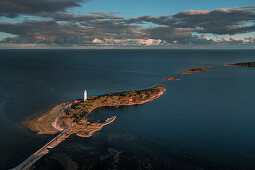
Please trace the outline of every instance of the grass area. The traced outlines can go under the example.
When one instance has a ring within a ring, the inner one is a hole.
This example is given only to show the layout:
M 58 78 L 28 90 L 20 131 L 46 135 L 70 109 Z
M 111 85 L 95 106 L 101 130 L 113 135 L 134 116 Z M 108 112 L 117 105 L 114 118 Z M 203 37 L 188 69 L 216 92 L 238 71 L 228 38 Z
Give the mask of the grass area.
M 88 98 L 85 102 L 81 102 L 75 105 L 69 109 L 66 113 L 66 118 L 70 118 L 73 122 L 78 122 L 82 119 L 81 118 L 87 115 L 93 110 L 100 107 L 107 106 L 112 106 L 129 105 L 142 104 L 151 100 L 163 91 L 165 91 L 165 87 L 161 86 L 157 86 L 149 89 L 142 90 L 130 91 L 115 93 L 110 93 L 105 95 L 97 96 L 92 96 Z
M 153 100 L 157 98 L 162 94 L 163 94 L 166 88 L 158 85 L 152 88 L 143 90 L 130 91 L 115 93 L 110 93 L 105 95 L 97 96 L 92 96 L 88 98 L 85 102 L 81 101 L 80 103 L 74 105 L 72 100 L 70 101 L 56 105 L 43 114 L 31 120 L 24 122 L 25 125 L 32 130 L 37 132 L 40 134 L 52 134 L 56 133 L 60 129 L 64 129 L 76 125 L 82 125 L 88 128 L 94 128 L 94 123 L 87 120 L 88 114 L 95 109 L 100 107 L 109 106 L 114 106 L 116 107 L 122 105 L 129 105 L 142 104 Z

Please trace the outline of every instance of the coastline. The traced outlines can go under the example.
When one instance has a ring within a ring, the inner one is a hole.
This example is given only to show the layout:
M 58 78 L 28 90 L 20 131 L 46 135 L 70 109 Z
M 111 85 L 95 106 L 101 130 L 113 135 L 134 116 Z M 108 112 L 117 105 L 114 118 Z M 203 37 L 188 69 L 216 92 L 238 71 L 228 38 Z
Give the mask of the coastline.
M 80 110 L 77 112 L 75 116 L 79 116 L 79 119 L 86 119 L 87 116 L 93 111 L 99 108 L 112 106 L 111 107 L 138 105 L 143 104 L 149 102 L 158 98 L 166 91 L 166 88 L 162 86 L 159 85 L 152 88 L 143 90 L 131 91 L 116 93 L 112 93 L 100 96 L 99 97 L 108 99 L 106 98 L 108 97 L 112 99 L 111 102 L 107 102 L 97 103 L 99 102 L 95 100 L 97 99 L 91 99 L 99 96 L 93 96 L 89 98 L 86 102 L 92 103 L 94 105 L 90 107 L 83 106 L 86 110 L 85 112 Z M 50 109 L 35 118 L 34 119 L 25 121 L 23 124 L 33 131 L 37 132 L 37 134 L 54 134 L 58 132 L 68 128 L 72 128 L 73 124 L 72 117 L 73 116 L 67 117 L 68 111 L 72 110 L 74 106 L 78 106 L 73 102 L 75 101 L 67 101 L 54 106 Z M 131 97 L 132 98 L 132 93 L 137 92 L 147 91 L 149 90 L 157 90 L 156 93 L 145 99 L 141 100 L 134 100 L 130 101 Z M 124 93 L 130 93 L 131 94 L 129 97 L 128 96 L 126 101 L 122 101 L 122 103 L 120 102 L 120 98 L 116 97 Z M 79 103 L 85 103 L 83 102 L 79 101 L 81 102 Z M 82 112 L 83 114 L 80 113 Z
M 56 147 L 57 146 L 71 135 L 75 133 L 78 135 L 76 136 L 85 137 L 89 137 L 93 135 L 96 132 L 100 130 L 105 126 L 115 121 L 116 117 L 115 115 L 114 117 L 108 118 L 105 122 L 101 123 L 92 123 L 91 126 L 90 124 L 91 128 L 88 128 L 90 126 L 85 127 L 82 127 L 82 128 L 78 126 L 76 129 L 66 129 L 64 130 L 54 138 L 42 147 L 16 167 L 11 169 L 13 170 L 30 169 L 34 163 L 40 159 L 40 158 L 49 153 L 49 150 Z
M 129 101 L 129 103 L 120 104 L 120 103 L 115 102 L 115 104 L 110 104 L 110 105 L 108 104 L 102 105 L 99 107 L 94 108 L 88 111 L 90 112 L 87 113 L 90 113 L 95 110 L 102 107 L 112 107 L 116 106 L 114 107 L 123 106 L 138 105 L 140 105 L 146 103 L 147 103 L 154 100 L 158 98 L 162 95 L 163 95 L 166 90 L 166 87 L 165 90 L 161 91 L 157 94 L 148 99 L 140 101 L 132 102 Z
M 35 153 L 31 159 L 30 157 L 24 162 L 26 163 L 31 162 L 31 160 L 39 159 L 50 151 L 48 149 L 56 147 L 60 143 L 71 135 L 75 134 L 80 137 L 90 137 L 96 132 L 100 130 L 105 126 L 113 122 L 116 118 L 115 116 L 109 119 L 109 123 L 107 120 L 103 123 L 96 123 L 90 122 L 86 119 L 90 113 L 96 109 L 104 107 L 113 107 L 135 105 L 143 104 L 149 102 L 158 98 L 166 91 L 165 87 L 159 85 L 152 88 L 143 90 L 130 91 L 115 93 L 111 93 L 99 96 L 93 96 L 89 97 L 86 101 L 80 101 L 77 103 L 73 101 L 64 102 L 55 106 L 48 111 L 37 117 L 30 122 L 26 124 L 31 130 L 36 131 L 40 134 L 53 134 L 57 132 L 62 131 L 57 137 L 53 139 L 42 148 Z M 205 66 L 192 69 L 189 69 L 177 74 L 191 74 L 194 72 L 206 72 L 208 68 L 214 68 L 211 66 Z M 154 92 L 146 94 L 144 99 L 141 94 L 141 92 L 150 92 L 154 90 Z M 178 80 L 175 78 L 170 76 L 169 80 Z
M 149 102 L 158 98 L 166 91 L 166 88 L 160 85 L 158 85 L 152 88 L 143 90 L 131 91 L 116 93 L 112 93 L 100 96 L 95 96 L 87 99 L 83 104 L 88 101 L 97 103 L 98 99 L 97 97 L 104 97 L 106 103 L 100 105 L 96 105 L 87 110 L 87 114 L 83 115 L 78 112 L 72 117 L 68 117 L 69 111 L 74 107 L 80 106 L 81 101 L 72 101 L 64 102 L 53 107 L 43 114 L 31 120 L 23 123 L 33 131 L 37 131 L 37 134 L 54 134 L 60 131 L 62 132 L 54 138 L 49 142 L 13 169 L 17 170 L 22 169 L 29 169 L 37 161 L 43 156 L 49 153 L 49 149 L 51 149 L 55 147 L 71 135 L 75 134 L 80 137 L 90 137 L 96 132 L 100 130 L 105 126 L 115 121 L 116 120 L 116 116 L 109 118 L 103 123 L 96 122 L 96 123 L 88 121 L 87 116 L 94 110 L 98 108 L 109 106 L 123 106 L 143 104 Z M 72 118 L 79 117 L 78 121 Z M 111 102 L 107 101 L 109 97 L 111 100 Z M 104 103 L 101 100 L 100 103 Z M 121 95 L 125 95 L 121 97 Z M 82 119 L 80 116 L 82 115 Z M 115 98 L 116 100 L 112 99 Z M 83 105 L 88 106 L 89 105 Z
M 58 132 L 63 130 L 63 127 L 59 126 L 58 122 L 60 117 L 66 109 L 68 109 L 72 106 L 72 102 L 74 101 L 66 101 L 68 102 L 63 102 L 56 105 L 47 110 L 34 118 L 30 120 L 26 120 L 22 123 L 31 130 L 37 132 L 37 134 L 54 134 Z

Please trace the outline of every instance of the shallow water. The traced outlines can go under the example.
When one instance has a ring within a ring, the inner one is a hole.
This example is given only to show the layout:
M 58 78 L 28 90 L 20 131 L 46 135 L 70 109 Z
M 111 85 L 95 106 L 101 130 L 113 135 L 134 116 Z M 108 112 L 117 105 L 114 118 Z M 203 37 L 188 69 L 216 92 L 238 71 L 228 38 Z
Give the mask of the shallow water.
M 239 67 L 221 67 L 225 64 L 240 62 L 255 61 L 255 50 L 0 50 L 0 164 L 1 170 L 14 167 L 52 138 L 52 135 L 37 135 L 22 125 L 22 121 L 37 115 L 54 104 L 76 98 L 82 98 L 82 92 L 86 88 L 89 96 L 122 91 L 148 88 L 160 83 L 167 88 L 167 92 L 160 98 L 144 105 L 99 109 L 92 114 L 90 120 L 102 120 L 117 114 L 117 119 L 90 138 L 83 138 L 72 136 L 55 148 L 46 156 L 36 163 L 36 169 L 70 169 L 81 168 L 104 169 L 108 168 L 129 169 L 147 168 L 160 169 L 172 168 L 177 169 L 193 169 L 198 167 L 206 169 L 223 169 L 230 168 L 245 169 L 254 167 L 255 151 L 254 147 L 255 139 L 254 89 L 255 75 L 255 68 Z M 163 82 L 163 78 L 171 76 L 186 69 L 203 66 L 210 65 L 216 67 L 205 72 L 188 75 L 178 75 L 182 80 Z

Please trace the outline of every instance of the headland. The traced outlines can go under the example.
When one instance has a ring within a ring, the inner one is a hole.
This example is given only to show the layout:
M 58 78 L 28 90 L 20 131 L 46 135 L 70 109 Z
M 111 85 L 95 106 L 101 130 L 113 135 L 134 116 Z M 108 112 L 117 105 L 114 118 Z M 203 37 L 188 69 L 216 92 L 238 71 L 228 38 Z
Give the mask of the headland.
M 116 118 L 116 116 L 109 118 L 103 123 L 97 122 L 92 122 L 87 119 L 88 115 L 94 110 L 98 108 L 109 106 L 115 107 L 122 106 L 143 104 L 151 101 L 156 99 L 166 92 L 166 88 L 160 85 L 155 86 L 155 87 L 143 90 L 127 91 L 126 92 L 110 93 L 105 95 L 97 96 L 92 96 L 88 98 L 84 101 L 80 100 L 70 101 L 59 104 L 55 106 L 42 115 L 24 123 L 26 125 L 32 130 L 37 132 L 39 134 L 53 134 L 61 131 L 59 135 L 54 138 L 14 169 L 26 169 L 30 168 L 33 164 L 43 156 L 49 152 L 49 149 L 56 147 L 60 143 L 67 138 L 72 134 L 82 137 L 88 137 L 92 136 L 95 132 L 101 130 L 105 126 L 113 122 Z

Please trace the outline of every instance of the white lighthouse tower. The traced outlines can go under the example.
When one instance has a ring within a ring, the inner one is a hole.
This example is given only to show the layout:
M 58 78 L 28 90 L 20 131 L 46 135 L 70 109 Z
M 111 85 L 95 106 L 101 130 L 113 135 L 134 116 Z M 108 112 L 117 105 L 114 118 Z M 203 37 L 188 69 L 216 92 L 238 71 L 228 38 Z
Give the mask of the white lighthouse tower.
M 84 95 L 84 103 L 87 99 L 87 92 L 85 88 Z

